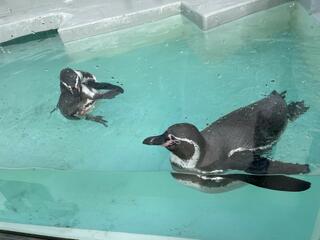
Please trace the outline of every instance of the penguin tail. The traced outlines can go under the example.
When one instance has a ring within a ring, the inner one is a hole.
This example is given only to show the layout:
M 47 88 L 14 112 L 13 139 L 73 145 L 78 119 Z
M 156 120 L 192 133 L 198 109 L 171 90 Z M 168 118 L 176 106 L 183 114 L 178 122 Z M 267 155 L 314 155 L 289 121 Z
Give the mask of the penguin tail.
M 304 101 L 300 101 L 298 102 L 293 102 L 289 103 L 287 107 L 288 111 L 287 116 L 290 121 L 294 121 L 295 120 L 301 115 L 305 113 L 309 108 L 309 107 L 305 105 Z
M 273 90 L 270 95 L 279 95 L 284 99 L 285 99 L 287 92 L 288 91 L 284 91 L 280 93 L 279 93 L 275 90 Z

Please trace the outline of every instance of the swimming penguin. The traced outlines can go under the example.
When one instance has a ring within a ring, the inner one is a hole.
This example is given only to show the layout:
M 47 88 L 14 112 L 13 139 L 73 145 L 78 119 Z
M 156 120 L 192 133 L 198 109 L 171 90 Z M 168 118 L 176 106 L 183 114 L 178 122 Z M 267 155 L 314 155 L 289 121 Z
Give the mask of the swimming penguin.
M 95 102 L 100 99 L 112 99 L 117 95 L 125 91 L 120 87 L 109 83 L 102 83 L 96 82 L 96 77 L 90 73 L 78 70 L 74 70 L 70 68 L 66 68 L 60 71 L 60 89 L 61 93 L 56 109 L 58 108 L 64 117 L 74 120 L 78 120 L 82 118 L 100 123 L 107 127 L 107 121 L 101 116 L 94 116 L 88 113 L 91 111 L 94 106 Z M 110 91 L 101 92 L 98 90 L 108 90 Z
M 270 95 L 258 101 L 229 113 L 216 121 L 200 132 L 194 125 L 187 123 L 181 123 L 170 126 L 162 135 L 150 137 L 146 138 L 143 143 L 149 145 L 161 145 L 168 149 L 171 153 L 170 159 L 173 170 L 172 176 L 179 181 L 185 184 L 207 192 L 211 192 L 229 190 L 228 187 L 232 186 L 239 185 L 239 181 L 252 184 L 260 187 L 285 191 L 304 191 L 310 187 L 310 183 L 302 180 L 282 175 L 285 174 L 297 174 L 308 173 L 310 170 L 308 164 L 298 164 L 281 162 L 272 160 L 262 155 L 269 151 L 279 138 L 286 127 L 288 120 L 293 121 L 302 114 L 308 110 L 303 101 L 299 102 L 292 102 L 287 104 L 285 100 L 285 92 L 281 93 L 274 91 Z M 237 170 L 242 173 L 233 173 L 229 174 L 230 170 Z

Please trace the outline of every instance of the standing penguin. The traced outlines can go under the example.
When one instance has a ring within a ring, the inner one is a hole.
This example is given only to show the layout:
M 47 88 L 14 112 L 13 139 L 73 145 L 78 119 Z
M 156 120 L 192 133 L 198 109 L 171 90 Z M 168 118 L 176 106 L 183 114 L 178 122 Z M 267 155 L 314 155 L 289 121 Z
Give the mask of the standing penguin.
M 299 116 L 308 110 L 303 101 L 287 104 L 285 100 L 285 92 L 280 94 L 274 90 L 269 96 L 247 106 L 236 110 L 224 116 L 213 123 L 201 132 L 193 125 L 188 123 L 181 123 L 170 126 L 162 135 L 147 138 L 142 142 L 148 145 L 160 145 L 166 147 L 171 153 L 171 164 L 174 171 L 171 175 L 178 180 L 186 184 L 207 192 L 224 191 L 228 190 L 238 184 L 239 181 L 249 183 L 257 186 L 276 190 L 289 191 L 302 191 L 310 188 L 310 183 L 297 179 L 281 175 L 284 174 L 295 174 L 308 173 L 310 170 L 308 164 L 297 164 L 275 161 L 263 156 L 275 144 L 286 127 L 288 120 L 293 121 Z M 228 174 L 227 170 L 236 170 L 245 172 L 245 174 L 232 173 Z
M 125 91 L 120 87 L 109 83 L 102 83 L 96 82 L 95 76 L 90 73 L 78 70 L 74 70 L 70 68 L 66 68 L 60 71 L 60 90 L 61 92 L 57 106 L 53 111 L 58 108 L 64 117 L 73 120 L 78 120 L 83 118 L 89 120 L 97 122 L 107 126 L 107 121 L 101 116 L 94 116 L 88 113 L 92 110 L 96 101 L 102 99 L 112 99 L 117 95 Z M 110 91 L 101 92 L 98 90 L 108 90 Z

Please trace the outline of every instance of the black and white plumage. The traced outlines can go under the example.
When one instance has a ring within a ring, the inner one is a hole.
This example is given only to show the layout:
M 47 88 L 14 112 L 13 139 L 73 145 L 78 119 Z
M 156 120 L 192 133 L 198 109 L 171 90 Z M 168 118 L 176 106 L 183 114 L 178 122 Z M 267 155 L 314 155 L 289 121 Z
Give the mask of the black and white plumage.
M 269 96 L 247 106 L 236 110 L 222 117 L 200 132 L 194 125 L 187 123 L 176 124 L 168 128 L 162 135 L 146 138 L 142 143 L 150 145 L 161 145 L 167 148 L 171 153 L 171 157 L 170 161 L 174 171 L 172 174 L 174 178 L 188 185 L 199 188 L 204 191 L 210 192 L 216 190 L 221 191 L 222 187 L 228 187 L 240 181 L 266 188 L 287 191 L 300 191 L 305 190 L 310 187 L 310 183 L 300 180 L 285 176 L 282 174 L 295 174 L 308 173 L 310 170 L 308 164 L 297 164 L 274 161 L 263 156 L 277 141 L 286 127 L 288 120 L 292 121 L 309 109 L 302 102 L 291 102 L 288 106 L 284 99 L 285 93 L 279 94 L 274 90 Z M 246 174 L 228 174 L 228 170 L 236 170 L 244 172 Z
M 112 99 L 117 95 L 123 93 L 124 91 L 121 87 L 108 83 L 103 83 L 97 82 L 95 76 L 90 73 L 78 70 L 74 70 L 70 68 L 64 68 L 60 73 L 60 91 L 61 91 L 57 107 L 60 111 L 64 117 L 73 120 L 78 120 L 82 118 L 100 123 L 106 126 L 107 121 L 101 116 L 96 116 L 89 114 L 93 107 L 96 101 L 102 99 Z M 107 91 L 100 91 L 102 90 L 109 90 Z

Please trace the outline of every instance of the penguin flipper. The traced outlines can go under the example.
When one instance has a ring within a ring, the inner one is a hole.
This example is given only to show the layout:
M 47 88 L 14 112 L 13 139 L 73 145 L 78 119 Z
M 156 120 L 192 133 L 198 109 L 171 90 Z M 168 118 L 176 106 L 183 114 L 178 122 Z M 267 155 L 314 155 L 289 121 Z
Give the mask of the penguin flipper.
M 252 161 L 247 169 L 245 169 L 245 172 L 253 174 L 302 174 L 309 173 L 310 169 L 308 164 L 300 164 L 284 162 L 279 161 L 275 161 L 259 155 L 254 155 L 254 160 Z
M 251 174 L 304 174 L 310 172 L 310 168 L 308 164 L 300 164 L 276 161 L 263 156 L 257 154 L 257 153 L 246 150 L 246 151 L 237 152 L 231 156 L 228 160 L 228 169 L 241 170 Z
M 93 95 L 92 100 L 107 99 L 111 99 L 115 97 L 121 93 L 118 89 L 115 89 L 111 90 L 107 92 L 102 93 L 98 93 L 94 94 L 94 97 Z
M 124 92 L 123 88 L 122 88 L 119 86 L 108 83 L 101 83 L 93 81 L 90 81 L 86 83 L 87 86 L 95 89 L 99 89 L 112 90 L 116 90 L 120 93 L 123 93 Z
M 300 101 L 298 102 L 293 102 L 289 103 L 287 107 L 288 111 L 287 116 L 290 121 L 294 121 L 295 120 L 301 115 L 305 113 L 309 108 L 309 107 L 304 104 L 304 101 Z
M 299 179 L 290 177 L 283 175 L 259 175 L 239 174 L 227 174 L 222 176 L 224 177 L 224 178 L 241 181 L 259 187 L 273 190 L 282 191 L 295 192 L 299 192 L 304 191 L 310 188 L 311 184 L 312 183 Z
M 261 175 L 239 174 L 225 174 L 221 175 L 211 174 L 207 174 L 202 175 L 190 173 L 185 173 L 171 172 L 171 174 L 177 181 L 201 191 L 209 193 L 213 193 L 224 192 L 229 191 L 242 186 L 243 182 L 244 183 L 250 184 L 258 187 L 272 190 L 292 192 L 299 192 L 304 191 L 310 188 L 311 184 L 309 182 L 302 180 L 282 175 Z

